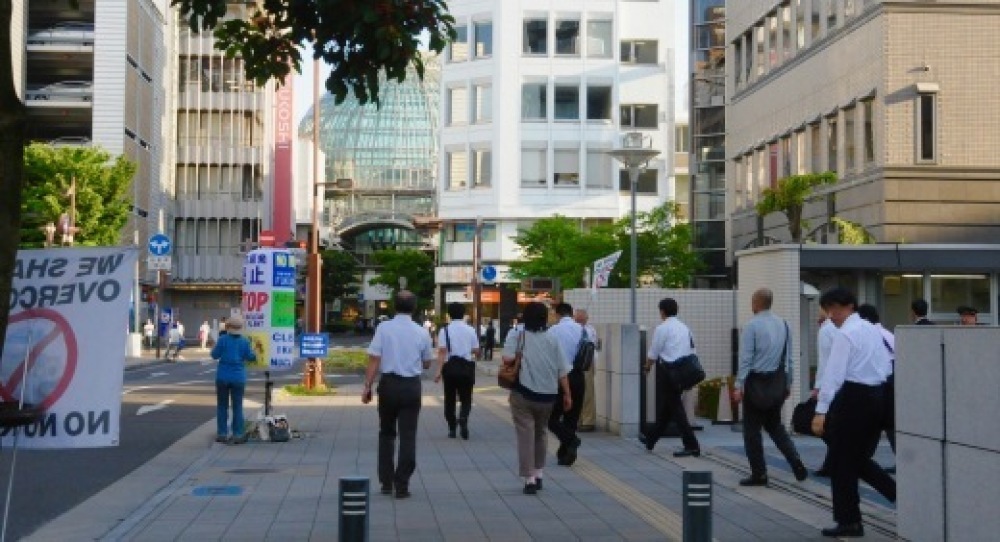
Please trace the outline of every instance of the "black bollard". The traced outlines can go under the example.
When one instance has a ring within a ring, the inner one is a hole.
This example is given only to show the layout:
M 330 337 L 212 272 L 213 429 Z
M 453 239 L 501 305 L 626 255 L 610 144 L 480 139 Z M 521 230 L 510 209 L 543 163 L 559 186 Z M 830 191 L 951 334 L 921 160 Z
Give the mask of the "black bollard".
M 270 375 L 269 371 L 265 371 L 265 386 L 264 409 L 264 415 L 268 417 L 271 413 L 272 393 L 274 383 L 270 379 Z
M 710 542 L 712 538 L 712 472 L 683 471 L 683 542 Z
M 369 520 L 368 516 L 369 494 L 369 477 L 340 477 L 339 509 L 339 542 L 368 542 Z

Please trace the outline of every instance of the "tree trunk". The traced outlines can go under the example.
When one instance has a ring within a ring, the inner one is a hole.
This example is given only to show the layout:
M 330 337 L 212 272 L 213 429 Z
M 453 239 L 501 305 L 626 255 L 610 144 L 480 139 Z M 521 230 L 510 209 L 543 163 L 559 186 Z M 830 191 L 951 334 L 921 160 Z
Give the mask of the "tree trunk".
M 803 205 L 791 205 L 787 210 L 786 215 L 788 219 L 788 227 L 793 243 L 801 243 L 802 239 L 802 230 L 801 232 Z
M 0 195 L 0 249 L 0 357 L 3 352 L 9 315 L 14 266 L 20 238 L 21 208 L 23 180 L 23 158 L 26 122 L 24 106 L 16 92 L 13 75 L 11 32 L 12 11 L 15 1 L 19 4 L 21 0 L 0 0 Z

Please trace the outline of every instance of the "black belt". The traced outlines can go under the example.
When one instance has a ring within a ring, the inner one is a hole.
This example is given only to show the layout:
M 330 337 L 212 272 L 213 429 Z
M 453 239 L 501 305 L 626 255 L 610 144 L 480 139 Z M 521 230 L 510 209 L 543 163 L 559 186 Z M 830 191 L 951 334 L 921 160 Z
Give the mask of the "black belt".
M 381 377 L 383 378 L 395 380 L 409 380 L 420 379 L 420 375 L 412 376 L 403 376 L 396 373 L 382 373 Z

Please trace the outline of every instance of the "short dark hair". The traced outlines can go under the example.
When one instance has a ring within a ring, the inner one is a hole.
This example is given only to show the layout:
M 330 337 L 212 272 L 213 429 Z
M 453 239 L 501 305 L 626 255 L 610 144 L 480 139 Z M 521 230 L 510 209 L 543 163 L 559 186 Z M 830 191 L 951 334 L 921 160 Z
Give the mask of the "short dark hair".
M 448 304 L 447 309 L 448 316 L 454 321 L 460 320 L 464 317 L 465 311 L 465 307 L 461 304 L 456 302 Z
M 548 315 L 548 309 L 542 302 L 530 302 L 524 307 L 523 314 L 524 329 L 533 332 L 544 331 Z
M 661 313 L 668 317 L 674 317 L 678 315 L 679 309 L 678 304 L 675 299 L 669 298 L 665 298 L 660 301 L 658 306 Z
M 849 306 L 853 308 L 857 308 L 857 300 L 853 293 L 842 287 L 836 287 L 824 292 L 820 298 L 820 306 L 826 309 L 832 305 Z
M 555 311 L 557 315 L 565 317 L 572 317 L 573 314 L 573 310 L 571 305 L 562 301 L 555 306 Z
M 416 296 L 411 292 L 407 290 L 400 290 L 396 295 L 394 301 L 395 309 L 397 313 L 406 314 L 412 314 L 416 307 Z
M 911 304 L 911 309 L 917 317 L 926 317 L 929 307 L 927 301 L 923 299 L 915 299 Z
M 870 304 L 866 303 L 857 307 L 857 312 L 859 317 L 873 324 L 877 324 L 880 323 L 880 317 L 877 308 Z

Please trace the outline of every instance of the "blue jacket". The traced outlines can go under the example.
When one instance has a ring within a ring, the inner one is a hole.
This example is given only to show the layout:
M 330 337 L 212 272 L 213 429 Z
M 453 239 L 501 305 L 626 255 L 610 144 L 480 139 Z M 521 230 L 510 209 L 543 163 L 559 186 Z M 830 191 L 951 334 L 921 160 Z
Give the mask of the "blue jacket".
M 229 333 L 224 335 L 220 335 L 217 342 L 211 352 L 211 358 L 219 360 L 219 364 L 216 379 L 224 382 L 245 383 L 247 378 L 244 363 L 256 361 L 256 356 L 248 339 L 238 334 Z

